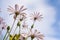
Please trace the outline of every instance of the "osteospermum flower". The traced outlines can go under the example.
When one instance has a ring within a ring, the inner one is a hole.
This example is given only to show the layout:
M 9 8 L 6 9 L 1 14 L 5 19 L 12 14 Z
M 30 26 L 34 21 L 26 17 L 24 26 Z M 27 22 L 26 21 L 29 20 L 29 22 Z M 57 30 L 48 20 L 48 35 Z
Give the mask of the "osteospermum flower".
M 30 34 L 29 32 L 28 37 L 31 37 L 32 39 L 36 38 L 37 40 L 41 39 L 39 40 L 43 40 L 44 35 L 39 32 L 36 30 L 32 31 L 34 30 L 30 30 Z
M 19 40 L 25 40 L 27 38 L 27 34 L 26 33 L 22 33 L 20 36 Z
M 15 20 L 17 16 L 20 15 L 24 15 L 26 14 L 22 11 L 24 11 L 28 8 L 24 8 L 24 6 L 21 6 L 20 9 L 18 4 L 15 4 L 15 8 L 14 8 L 10 6 L 9 5 L 8 11 L 13 12 L 10 14 L 14 14 L 14 18 Z
M 24 21 L 22 27 L 24 28 L 28 28 L 28 24 L 27 26 L 26 21 Z
M 28 36 L 28 34 L 30 30 L 28 27 L 28 24 L 27 26 L 26 21 L 24 21 L 22 25 L 23 28 L 21 30 L 21 35 L 25 38 L 29 37 Z
M 1 29 L 6 29 L 6 25 L 5 22 L 3 22 L 1 27 L 3 28 Z
M 6 29 L 6 25 L 2 18 L 0 16 L 0 30 L 1 28 L 0 33 L 1 33 L 3 29 Z
M 3 29 L 5 29 L 6 26 L 5 22 L 4 22 L 2 17 L 0 17 L 0 27 Z
M 21 14 L 23 15 L 19 15 L 18 19 L 21 21 L 25 20 L 27 18 L 26 15 L 27 14 Z
M 20 39 L 25 40 L 27 37 L 28 39 L 28 33 L 24 33 L 26 32 L 22 33 L 21 34 L 21 35 L 19 39 L 22 40 Z
M 36 21 L 36 20 L 40 21 L 43 17 L 42 16 L 39 12 L 33 12 L 35 13 L 30 16 L 31 18 L 31 20 Z

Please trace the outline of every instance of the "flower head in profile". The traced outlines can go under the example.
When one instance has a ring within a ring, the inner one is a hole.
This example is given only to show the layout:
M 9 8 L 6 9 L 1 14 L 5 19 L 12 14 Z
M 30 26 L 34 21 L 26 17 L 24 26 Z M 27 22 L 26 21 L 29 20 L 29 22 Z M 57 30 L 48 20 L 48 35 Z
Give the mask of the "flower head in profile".
M 25 40 L 27 38 L 27 34 L 26 33 L 22 33 L 20 36 L 19 40 Z
M 3 29 L 6 29 L 6 25 L 4 21 L 3 22 L 3 18 L 0 17 L 0 30 L 1 28 L 0 33 L 1 33 Z
M 3 28 L 1 29 L 6 29 L 6 25 L 5 22 L 3 22 L 1 27 Z
M 24 8 L 24 6 L 21 6 L 20 9 L 18 4 L 15 4 L 15 8 L 14 8 L 10 6 L 9 5 L 8 11 L 13 13 L 10 14 L 14 14 L 14 18 L 15 20 L 17 16 L 20 15 L 24 15 L 26 14 L 22 11 L 24 11 L 28 8 Z
M 31 20 L 36 21 L 36 20 L 39 21 L 43 18 L 41 14 L 39 13 L 41 12 L 33 12 L 35 13 L 30 16 L 31 18 Z
M 0 17 L 0 26 L 2 30 L 5 29 L 6 29 L 6 25 L 4 21 L 3 22 L 3 18 Z
M 37 40 L 41 39 L 39 40 L 43 40 L 44 35 L 40 33 L 40 32 L 35 29 L 34 31 L 31 29 L 29 34 L 27 35 L 33 39 L 36 38 Z
M 18 19 L 21 21 L 25 20 L 27 18 L 26 15 L 27 14 L 21 14 L 23 15 L 19 15 Z
M 27 23 L 26 25 L 26 21 L 24 21 L 22 25 L 21 34 L 21 35 L 23 38 L 27 38 L 28 36 L 29 31 L 30 29 L 29 30 Z
M 27 26 L 26 21 L 24 21 L 22 25 L 23 28 L 28 28 L 28 24 Z

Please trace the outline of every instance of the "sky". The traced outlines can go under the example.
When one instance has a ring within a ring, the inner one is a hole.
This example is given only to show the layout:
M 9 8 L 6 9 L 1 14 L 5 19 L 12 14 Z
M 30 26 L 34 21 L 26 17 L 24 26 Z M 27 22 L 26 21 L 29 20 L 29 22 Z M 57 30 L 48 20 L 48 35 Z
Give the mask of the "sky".
M 0 14 L 1 17 L 5 19 L 6 24 L 10 25 L 11 26 L 13 21 L 13 17 L 11 16 L 9 16 L 9 11 L 8 13 L 7 9 L 9 5 L 13 7 L 14 7 L 15 4 L 17 4 L 21 6 L 22 5 L 23 5 L 27 8 L 28 8 L 26 12 L 28 14 L 32 13 L 36 11 L 41 13 L 43 15 L 43 19 L 39 22 L 34 23 L 37 25 L 34 25 L 38 27 L 34 27 L 40 30 L 39 31 L 45 35 L 44 40 L 60 40 L 60 0 L 0 0 L 0 7 L 2 11 Z M 4 35 L 3 31 L 1 37 L 2 35 L 2 39 Z M 29 22 L 28 24 L 30 24 Z M 12 20 L 11 21 L 11 19 L 12 19 Z M 13 32 L 13 31 L 12 30 L 12 32 Z

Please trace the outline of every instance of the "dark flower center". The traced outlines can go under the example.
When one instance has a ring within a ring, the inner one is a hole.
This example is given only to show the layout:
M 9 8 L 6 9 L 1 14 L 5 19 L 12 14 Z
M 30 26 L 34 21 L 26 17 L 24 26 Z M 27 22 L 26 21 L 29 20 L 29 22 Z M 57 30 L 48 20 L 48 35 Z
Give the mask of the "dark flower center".
M 31 35 L 32 40 L 35 36 L 33 35 Z
M 4 29 L 4 27 L 1 28 Z
M 36 17 L 33 19 L 36 20 L 38 18 Z
M 19 20 L 22 21 L 24 19 L 22 18 Z
M 25 37 L 23 37 L 23 40 L 25 40 Z
M 20 14 L 19 13 L 17 10 L 15 13 L 16 16 Z

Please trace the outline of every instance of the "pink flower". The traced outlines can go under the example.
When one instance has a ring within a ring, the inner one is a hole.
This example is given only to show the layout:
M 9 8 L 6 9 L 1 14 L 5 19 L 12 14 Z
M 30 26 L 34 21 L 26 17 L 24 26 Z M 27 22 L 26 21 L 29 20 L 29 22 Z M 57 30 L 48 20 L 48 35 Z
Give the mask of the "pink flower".
M 23 28 L 28 28 L 28 24 L 27 26 L 26 21 L 24 21 L 22 25 Z
M 0 16 L 0 34 L 4 28 L 5 29 L 6 29 L 6 25 L 2 18 Z
M 15 20 L 18 15 L 22 15 L 22 16 L 26 14 L 22 11 L 24 11 L 28 8 L 24 8 L 24 6 L 21 6 L 20 9 L 18 4 L 15 4 L 15 8 L 14 8 L 10 6 L 9 5 L 8 11 L 13 13 L 10 14 L 14 14 L 14 18 Z
M 39 32 L 35 29 L 34 32 L 31 28 L 29 35 L 28 33 L 28 37 L 31 37 L 32 39 L 37 38 L 37 40 L 40 40 L 38 39 L 43 40 L 44 35 Z
M 2 26 L 1 24 L 2 30 L 5 29 L 6 29 L 6 25 L 5 22 L 2 22 Z
M 19 40 L 25 40 L 25 37 L 26 39 L 28 35 L 26 33 L 22 33 L 20 36 Z
M 36 20 L 39 21 L 43 18 L 41 14 L 38 12 L 33 12 L 35 13 L 30 16 L 31 18 L 31 20 L 36 21 Z

